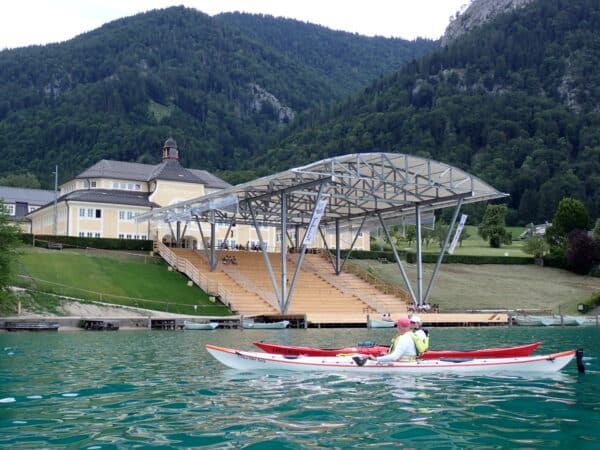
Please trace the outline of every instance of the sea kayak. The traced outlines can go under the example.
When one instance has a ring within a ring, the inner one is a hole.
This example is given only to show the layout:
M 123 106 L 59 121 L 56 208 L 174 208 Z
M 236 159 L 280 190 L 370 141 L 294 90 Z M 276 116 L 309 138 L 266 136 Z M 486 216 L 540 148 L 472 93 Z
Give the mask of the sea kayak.
M 553 373 L 561 370 L 575 357 L 576 351 L 572 350 L 546 355 L 504 358 L 482 358 L 467 360 L 440 359 L 401 361 L 389 363 L 378 363 L 357 355 L 350 355 L 327 357 L 297 356 L 290 356 L 239 350 L 206 344 L 206 348 L 209 353 L 222 364 L 233 369 L 248 371 L 263 370 L 278 370 L 336 372 L 375 373 L 413 374 L 417 375 L 445 373 L 467 374 L 526 373 Z
M 388 352 L 388 347 L 379 345 L 350 347 L 331 349 L 323 349 L 307 347 L 290 346 L 260 342 L 254 342 L 252 343 L 267 353 L 286 355 L 323 356 L 334 356 L 342 354 L 360 354 L 377 356 Z M 488 358 L 529 356 L 541 343 L 536 341 L 535 343 L 519 346 L 512 347 L 490 348 L 466 351 L 448 350 L 430 350 L 421 355 L 419 359 L 460 358 Z

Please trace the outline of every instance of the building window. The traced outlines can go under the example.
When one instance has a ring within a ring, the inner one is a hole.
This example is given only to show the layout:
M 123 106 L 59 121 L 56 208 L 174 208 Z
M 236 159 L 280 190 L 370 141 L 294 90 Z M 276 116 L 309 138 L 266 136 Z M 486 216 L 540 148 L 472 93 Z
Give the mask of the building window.
M 125 235 L 122 233 L 121 233 L 118 235 L 119 239 L 124 239 Z
M 99 238 L 101 237 L 101 233 L 99 232 L 95 232 L 94 235 L 94 237 Z
M 138 191 L 142 190 L 141 189 L 141 185 L 140 184 L 136 184 L 135 186 L 135 190 Z
M 127 220 L 133 220 L 135 216 L 134 212 L 130 211 L 127 211 Z
M 86 208 L 80 208 L 79 211 L 79 216 L 81 217 L 85 217 L 86 210 L 84 209 Z
M 29 213 L 34 211 L 40 208 L 38 207 L 40 206 L 32 205 L 28 205 L 28 211 Z
M 117 182 L 113 182 L 113 189 L 118 189 L 119 187 L 119 183 Z
M 10 216 L 14 216 L 15 214 L 15 205 L 13 204 L 4 204 L 4 212 Z
M 124 221 L 125 219 L 125 211 L 119 211 L 119 219 L 120 221 Z
M 93 232 L 87 232 L 87 237 L 91 238 L 92 236 L 93 238 Z
M 102 210 L 100 209 L 96 209 L 95 212 L 95 218 L 101 218 L 102 216 Z
M 132 239 L 132 235 L 131 234 L 127 234 L 126 237 L 128 239 Z
M 85 237 L 85 232 L 81 231 L 80 231 L 78 235 L 80 236 L 78 237 Z
M 96 181 L 91 181 L 91 187 L 94 188 L 96 187 Z
M 88 208 L 87 211 L 87 217 L 93 218 L 94 216 L 94 210 L 92 208 Z

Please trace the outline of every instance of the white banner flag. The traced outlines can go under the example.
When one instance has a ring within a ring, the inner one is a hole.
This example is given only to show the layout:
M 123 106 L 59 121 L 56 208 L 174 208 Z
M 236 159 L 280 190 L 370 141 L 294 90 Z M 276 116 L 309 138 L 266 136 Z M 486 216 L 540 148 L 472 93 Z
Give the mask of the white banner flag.
M 316 234 L 317 229 L 323 214 L 327 205 L 328 199 L 321 199 L 317 204 L 307 230 L 306 234 L 302 243 L 302 245 L 306 245 L 311 242 L 312 242 Z
M 462 215 L 455 234 L 449 249 L 448 252 L 449 254 L 453 254 L 457 243 L 461 234 L 467 219 L 468 215 L 464 214 L 462 214 Z

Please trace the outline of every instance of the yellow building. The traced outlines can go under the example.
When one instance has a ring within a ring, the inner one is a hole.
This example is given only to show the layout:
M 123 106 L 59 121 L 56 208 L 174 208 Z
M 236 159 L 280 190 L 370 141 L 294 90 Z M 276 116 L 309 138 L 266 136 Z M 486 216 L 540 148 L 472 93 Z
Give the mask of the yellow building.
M 169 138 L 164 144 L 162 151 L 162 163 L 154 165 L 107 160 L 102 160 L 85 170 L 74 178 L 60 185 L 56 203 L 51 202 L 27 215 L 31 222 L 31 233 L 39 235 L 75 236 L 86 237 L 159 240 L 163 242 L 174 242 L 177 236 L 182 236 L 181 246 L 189 248 L 203 248 L 202 239 L 196 223 L 169 223 L 162 221 L 151 221 L 137 222 L 134 217 L 157 208 L 171 205 L 230 187 L 228 183 L 204 170 L 183 168 L 179 161 L 179 153 L 175 139 Z M 228 248 L 259 246 L 259 239 L 255 229 L 247 225 L 238 225 L 231 230 L 226 243 Z M 279 234 L 274 227 L 262 227 L 260 231 L 269 251 L 278 251 Z M 222 245 L 229 226 L 225 224 L 217 224 L 215 237 L 218 248 Z M 369 249 L 368 233 L 364 233 L 355 245 L 356 249 Z M 209 235 L 210 226 L 206 223 L 201 223 L 204 236 Z M 351 242 L 348 238 L 341 246 L 347 248 Z M 314 245 L 322 246 L 318 237 Z

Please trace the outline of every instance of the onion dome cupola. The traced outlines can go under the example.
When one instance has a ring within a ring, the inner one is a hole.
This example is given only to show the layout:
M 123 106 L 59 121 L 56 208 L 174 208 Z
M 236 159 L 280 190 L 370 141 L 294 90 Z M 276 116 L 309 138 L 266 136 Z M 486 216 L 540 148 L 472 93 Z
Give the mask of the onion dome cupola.
M 168 160 L 178 160 L 179 158 L 177 145 L 176 141 L 172 138 L 168 138 L 165 142 L 163 148 L 163 161 Z

